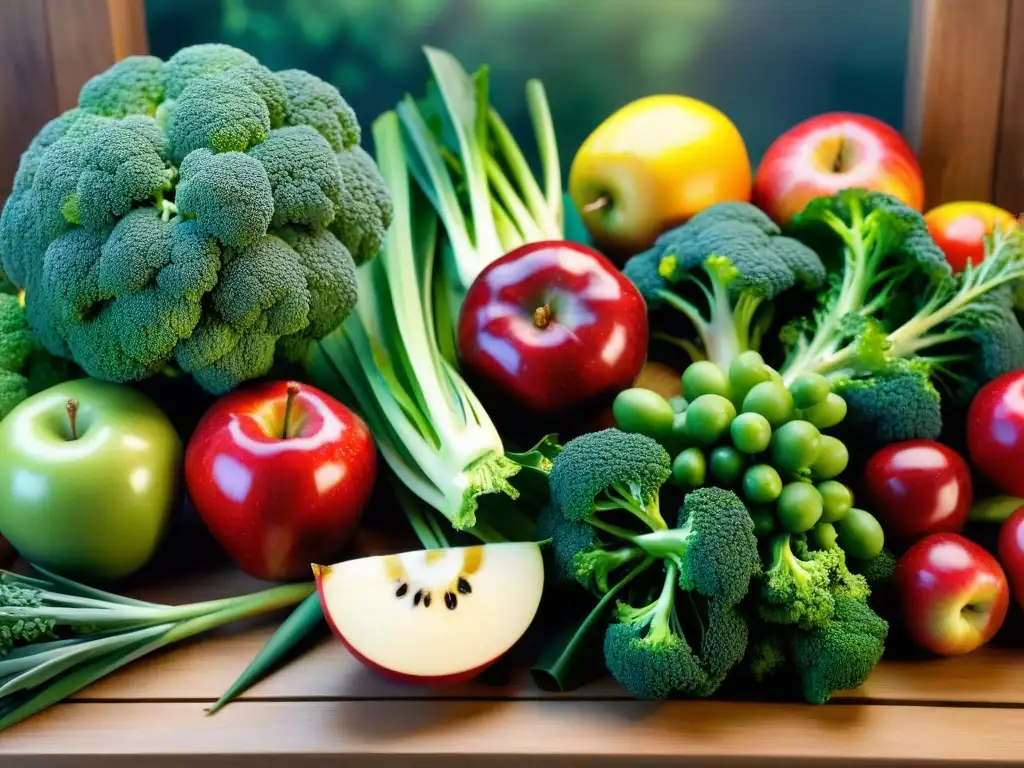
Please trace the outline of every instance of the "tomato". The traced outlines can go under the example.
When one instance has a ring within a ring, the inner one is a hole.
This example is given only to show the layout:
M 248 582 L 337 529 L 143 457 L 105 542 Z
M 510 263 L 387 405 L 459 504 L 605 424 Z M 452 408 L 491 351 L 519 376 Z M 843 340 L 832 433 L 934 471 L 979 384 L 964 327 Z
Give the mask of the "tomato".
M 935 441 L 912 440 L 889 445 L 879 450 L 869 459 L 865 474 L 865 488 L 872 504 L 867 508 L 879 518 L 887 536 L 909 543 L 938 532 L 959 533 L 963 528 L 973 501 L 973 483 L 970 469 L 965 459 L 951 449 Z
M 1003 524 L 1000 530 L 997 547 L 998 557 L 1007 575 L 1014 595 L 1018 603 L 1024 608 L 1024 505 L 1013 513 Z
M 1024 369 L 1003 375 L 982 387 L 970 405 L 967 420 L 967 439 L 970 456 L 977 469 L 1005 494 L 1024 497 Z

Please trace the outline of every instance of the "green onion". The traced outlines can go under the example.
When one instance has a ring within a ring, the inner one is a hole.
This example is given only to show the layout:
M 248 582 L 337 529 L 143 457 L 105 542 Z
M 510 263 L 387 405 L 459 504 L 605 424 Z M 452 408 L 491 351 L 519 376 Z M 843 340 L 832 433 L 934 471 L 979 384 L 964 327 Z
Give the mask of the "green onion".
M 535 79 L 526 85 L 526 97 L 538 148 L 544 184 L 539 183 L 506 124 L 489 103 L 489 82 L 486 67 L 471 77 L 451 54 L 428 47 L 424 50 L 434 79 L 423 101 L 407 97 L 392 111 L 384 114 L 372 125 L 378 165 L 394 200 L 395 217 L 380 255 L 359 267 L 359 305 L 343 325 L 316 345 L 307 369 L 311 382 L 356 409 L 366 421 L 391 472 L 397 478 L 396 491 L 407 518 L 425 548 L 447 548 L 452 527 L 483 542 L 533 539 L 536 532 L 531 501 L 546 491 L 546 471 L 559 446 L 549 437 L 525 454 L 508 453 L 489 415 L 458 371 L 455 327 L 464 296 L 478 273 L 504 253 L 532 240 L 563 239 L 565 199 L 553 124 L 543 85 Z M 289 617 L 210 712 L 215 712 L 279 664 L 323 619 L 319 604 L 312 596 Z M 479 498 L 488 495 L 486 515 L 478 519 Z
M 97 590 L 37 568 L 41 577 L 28 577 L 0 570 L 0 731 L 9 727 L 78 692 L 113 671 L 149 653 L 236 620 L 253 617 L 294 605 L 308 596 L 315 587 L 310 583 L 284 585 L 253 594 L 180 606 L 171 606 L 140 601 Z

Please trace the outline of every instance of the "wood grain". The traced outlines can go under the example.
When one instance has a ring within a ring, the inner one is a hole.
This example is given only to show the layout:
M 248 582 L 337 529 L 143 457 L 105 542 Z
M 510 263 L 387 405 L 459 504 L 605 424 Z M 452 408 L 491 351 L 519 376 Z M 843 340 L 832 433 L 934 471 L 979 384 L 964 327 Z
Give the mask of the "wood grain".
M 1019 765 L 1024 752 L 1021 710 L 997 709 L 861 706 L 800 707 L 783 705 L 682 702 L 659 705 L 640 702 L 451 702 L 315 702 L 242 704 L 209 718 L 188 704 L 63 704 L 8 731 L 0 741 L 0 760 L 5 768 L 51 765 L 42 758 L 51 755 L 78 756 L 78 768 L 118 765 L 210 765 L 206 758 L 217 756 L 236 760 L 212 764 L 257 766 L 256 756 L 273 756 L 291 766 L 330 765 L 329 758 L 401 758 L 401 766 L 438 765 L 438 756 L 487 757 L 489 766 L 502 757 L 543 765 L 565 764 L 566 756 L 586 760 L 586 765 L 706 764 L 751 766 L 809 764 L 828 758 L 830 766 L 922 763 L 945 764 Z M 124 762 L 110 762 L 113 755 L 124 756 Z
M 56 112 L 56 101 L 46 25 L 45 5 L 35 0 L 0 0 L 0 207 L 9 194 L 21 154 L 38 131 Z
M 1011 0 L 1007 37 L 1007 46 L 999 142 L 995 170 L 995 203 L 1015 213 L 1024 214 L 1024 0 Z
M 918 152 L 924 176 L 928 207 L 954 200 L 992 200 L 995 179 L 995 159 L 999 133 L 1004 61 L 1006 50 L 1010 0 L 915 0 L 906 92 L 906 130 L 909 140 Z

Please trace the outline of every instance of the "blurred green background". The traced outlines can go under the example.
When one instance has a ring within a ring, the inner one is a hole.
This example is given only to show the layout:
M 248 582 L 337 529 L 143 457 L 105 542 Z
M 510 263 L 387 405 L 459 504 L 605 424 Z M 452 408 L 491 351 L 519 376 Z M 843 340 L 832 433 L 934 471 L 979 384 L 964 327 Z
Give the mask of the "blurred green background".
M 564 169 L 582 140 L 612 111 L 633 99 L 653 93 L 681 93 L 709 101 L 729 115 L 740 128 L 755 163 L 775 136 L 808 116 L 831 109 L 865 112 L 901 128 L 911 0 L 506 0 L 146 0 L 151 52 L 165 58 L 181 47 L 200 42 L 224 42 L 246 49 L 271 69 L 304 68 L 332 82 L 355 108 L 367 130 L 371 120 L 408 92 L 421 93 L 427 74 L 421 47 L 428 44 L 452 51 L 469 70 L 485 62 L 491 67 L 493 102 L 521 140 L 531 136 L 522 88 L 529 77 L 543 79 L 551 102 Z

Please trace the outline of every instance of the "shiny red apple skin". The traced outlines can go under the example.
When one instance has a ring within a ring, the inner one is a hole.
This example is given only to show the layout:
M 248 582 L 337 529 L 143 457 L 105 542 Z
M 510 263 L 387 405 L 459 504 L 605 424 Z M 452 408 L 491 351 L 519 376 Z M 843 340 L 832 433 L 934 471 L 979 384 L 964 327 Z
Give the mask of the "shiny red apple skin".
M 1024 497 L 1024 370 L 1007 373 L 989 382 L 980 389 L 969 406 L 967 418 L 967 437 L 969 453 L 976 468 L 1004 493 L 1013 496 Z
M 188 445 L 185 460 L 186 481 L 191 500 L 208 529 L 242 571 L 260 580 L 285 581 L 307 577 L 310 562 L 334 562 L 356 527 L 374 486 L 377 468 L 376 448 L 368 428 L 359 417 L 326 393 L 308 385 L 298 384 L 288 422 L 291 436 L 282 438 L 289 381 L 268 381 L 250 385 L 225 395 L 204 415 Z
M 887 193 L 901 200 L 914 210 L 921 211 L 924 205 L 924 185 L 922 172 L 914 151 L 900 133 L 886 123 L 866 115 L 843 112 L 829 112 L 807 119 L 783 134 L 772 143 L 761 160 L 754 180 L 753 201 L 779 224 L 785 224 L 813 199 L 834 194 L 842 189 L 861 188 Z
M 988 643 L 1000 629 L 1007 614 L 1009 602 L 1009 586 L 1004 572 L 998 561 L 984 548 L 958 534 L 938 533 L 923 539 L 910 548 L 899 561 L 894 577 L 901 604 L 906 631 L 914 643 L 938 655 L 949 656 L 966 654 Z
M 1020 606 L 1024 610 L 1024 505 L 1015 511 L 1001 526 L 997 543 L 997 552 L 999 560 L 1005 571 L 1011 586 L 1013 595 Z
M 943 444 L 928 440 L 910 440 L 886 446 L 871 456 L 865 468 L 864 485 L 871 502 L 869 508 L 880 520 L 887 535 L 908 544 L 930 534 L 944 532 L 958 533 L 964 528 L 973 501 L 974 489 L 970 468 L 962 456 Z
M 463 366 L 475 377 L 531 414 L 555 414 L 614 397 L 618 392 L 633 385 L 645 361 L 649 334 L 646 304 L 636 287 L 603 255 L 585 246 L 563 241 L 546 241 L 528 244 L 501 257 L 484 269 L 470 287 L 461 310 L 458 326 L 459 353 Z M 536 312 L 550 307 L 550 317 L 544 327 L 538 327 Z

